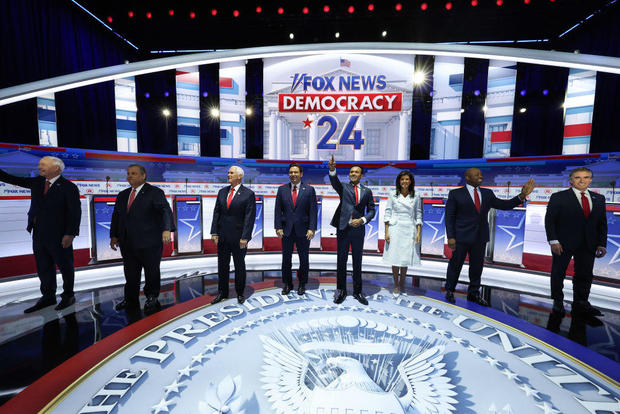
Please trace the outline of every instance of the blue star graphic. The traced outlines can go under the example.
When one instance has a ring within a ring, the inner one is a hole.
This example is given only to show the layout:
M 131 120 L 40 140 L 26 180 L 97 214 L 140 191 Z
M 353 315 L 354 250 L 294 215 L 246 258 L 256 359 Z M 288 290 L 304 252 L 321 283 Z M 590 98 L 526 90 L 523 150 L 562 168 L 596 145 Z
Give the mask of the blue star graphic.
M 187 241 L 188 242 L 195 238 L 201 234 L 201 232 L 198 225 L 194 225 L 190 223 L 194 222 L 194 223 L 198 221 L 199 211 L 199 210 L 200 209 L 196 208 L 196 213 L 194 217 L 192 218 L 183 219 L 179 219 L 180 222 L 186 225 L 190 228 L 190 232 L 188 236 Z
M 440 229 L 442 229 L 445 227 L 444 224 L 445 212 L 443 212 L 440 217 L 439 221 L 424 221 L 424 223 L 434 230 L 434 233 L 431 239 L 431 244 L 433 244 L 439 240 L 443 241 L 445 233 L 443 232 L 438 236 L 439 232 L 440 234 Z M 436 227 L 433 224 L 439 225 Z
M 616 246 L 616 250 L 613 255 L 608 264 L 609 265 L 620 262 L 620 243 L 616 241 L 614 241 L 614 238 L 620 238 L 620 235 L 610 234 L 608 234 L 608 241 L 615 246 Z
M 513 243 L 516 238 L 518 236 L 507 229 L 518 230 L 522 228 L 525 221 L 525 214 L 523 214 L 519 222 L 516 226 L 500 225 L 496 226 L 504 231 L 511 236 L 511 237 L 505 250 L 506 251 L 524 244 L 523 240 L 517 243 L 513 244 Z

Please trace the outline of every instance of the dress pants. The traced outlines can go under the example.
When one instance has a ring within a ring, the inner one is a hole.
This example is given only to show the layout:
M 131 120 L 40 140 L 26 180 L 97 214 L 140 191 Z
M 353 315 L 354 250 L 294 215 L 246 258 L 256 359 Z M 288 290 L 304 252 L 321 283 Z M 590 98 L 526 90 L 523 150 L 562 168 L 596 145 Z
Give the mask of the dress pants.
M 573 304 L 585 304 L 588 300 L 593 277 L 593 268 L 595 257 L 595 252 L 586 248 L 584 244 L 578 248 L 572 250 L 564 248 L 562 255 L 552 255 L 551 286 L 551 294 L 553 301 L 562 302 L 564 297 L 563 288 L 566 270 L 571 258 L 574 258 L 573 296 Z
M 293 234 L 289 236 L 282 236 L 282 280 L 285 286 L 292 286 L 292 262 L 293 246 L 296 245 L 300 264 L 297 276 L 299 284 L 305 285 L 308 279 L 309 261 L 309 251 L 310 241 L 304 236 L 300 237 Z
M 347 265 L 349 248 L 351 248 L 353 264 L 353 294 L 362 293 L 362 263 L 363 247 L 365 235 L 365 226 L 362 225 L 356 228 L 348 226 L 343 230 L 337 229 L 337 289 L 342 290 L 346 292 L 347 286 L 346 280 L 347 274 Z
M 163 245 L 147 248 L 135 248 L 128 246 L 121 246 L 121 254 L 123 258 L 124 273 L 126 282 L 124 290 L 125 300 L 129 303 L 137 305 L 139 302 L 139 296 L 141 276 L 142 269 L 144 268 L 145 280 L 144 292 L 147 297 L 158 297 L 160 290 L 160 267 Z
M 229 292 L 230 259 L 232 254 L 235 270 L 235 289 L 238 296 L 243 294 L 245 288 L 246 278 L 245 256 L 248 248 L 241 249 L 239 245 L 240 241 L 240 237 L 228 237 L 223 233 L 218 240 L 218 292 L 228 298 Z
M 35 258 L 38 276 L 40 280 L 40 290 L 43 298 L 50 301 L 55 300 L 57 284 L 56 281 L 56 267 L 57 265 L 63 277 L 63 292 L 60 298 L 70 298 L 74 296 L 74 266 L 73 247 L 62 248 L 61 244 L 62 238 L 54 240 L 44 239 L 37 231 L 35 225 L 33 236 L 33 251 Z
M 473 244 L 469 245 L 459 244 L 457 239 L 456 249 L 453 252 L 448 264 L 445 287 L 446 291 L 454 292 L 466 257 L 469 253 L 469 277 L 468 296 L 478 296 L 481 283 L 481 276 L 483 268 L 484 256 L 487 241 L 476 240 Z

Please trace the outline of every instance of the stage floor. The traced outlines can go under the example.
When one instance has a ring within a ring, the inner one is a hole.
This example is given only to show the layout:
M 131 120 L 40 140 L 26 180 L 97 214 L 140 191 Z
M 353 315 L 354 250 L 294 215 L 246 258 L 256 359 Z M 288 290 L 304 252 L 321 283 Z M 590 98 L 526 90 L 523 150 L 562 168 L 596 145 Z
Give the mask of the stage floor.
M 3 408 L 77 412 L 86 405 L 113 405 L 118 412 L 216 412 L 226 405 L 233 411 L 291 413 L 311 400 L 310 412 L 369 413 L 394 406 L 385 412 L 432 412 L 430 407 L 440 407 L 439 412 L 589 412 L 620 411 L 620 312 L 603 309 L 603 317 L 580 318 L 570 314 L 563 318 L 550 317 L 551 302 L 545 298 L 497 288 L 483 288 L 492 306 L 487 308 L 465 301 L 466 285 L 458 285 L 456 306 L 445 302 L 441 288 L 444 281 L 425 277 L 408 278 L 405 293 L 393 296 L 391 274 L 364 273 L 364 292 L 371 303 L 366 308 L 349 296 L 342 306 L 333 305 L 334 272 L 311 272 L 306 296 L 281 296 L 279 271 L 248 271 L 247 303 L 240 307 L 235 299 L 207 306 L 218 285 L 214 274 L 164 281 L 160 298 L 163 310 L 149 317 L 113 310 L 123 295 L 122 285 L 78 292 L 76 305 L 60 313 L 49 308 L 25 316 L 22 311 L 34 301 L 6 304 L 0 308 L 1 389 Z M 114 400 L 104 399 L 102 390 L 118 390 Z M 34 382 L 11 402 L 6 401 Z

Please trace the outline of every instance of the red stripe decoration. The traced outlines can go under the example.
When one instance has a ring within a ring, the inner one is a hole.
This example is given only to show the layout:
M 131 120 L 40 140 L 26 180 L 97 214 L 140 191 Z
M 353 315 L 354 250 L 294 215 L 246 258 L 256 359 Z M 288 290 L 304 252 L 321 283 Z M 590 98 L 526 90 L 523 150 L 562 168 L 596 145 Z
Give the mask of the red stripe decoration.
M 93 200 L 95 202 L 114 202 L 116 201 L 116 197 L 109 197 L 105 196 L 107 197 L 94 197 Z
M 620 211 L 620 205 L 607 205 L 606 207 L 607 211 Z
M 178 201 L 197 201 L 199 200 L 199 196 L 177 196 L 176 199 Z
M 29 150 L 35 150 L 55 152 L 66 152 L 65 148 L 52 147 L 40 146 L 25 145 L 13 144 L 0 144 L 0 148 L 6 148 L 24 150 L 28 151 Z
M 564 130 L 564 138 L 577 137 L 590 136 L 592 129 L 592 123 L 585 123 L 583 124 L 565 125 Z
M 551 160 L 574 159 L 582 159 L 586 158 L 591 159 L 596 158 L 600 158 L 601 154 L 582 154 L 580 155 L 569 155 L 547 156 L 519 157 L 499 158 L 490 158 L 486 159 L 486 162 L 510 162 L 514 161 L 518 162 L 527 161 L 544 161 Z
M 175 158 L 171 157 L 151 156 L 138 155 L 120 154 L 97 153 L 91 152 L 85 152 L 85 158 L 90 159 L 105 159 L 116 160 L 139 161 L 143 161 L 166 162 L 172 163 L 195 164 L 196 160 L 189 158 Z
M 403 162 L 401 163 L 396 163 L 392 164 L 393 167 L 400 168 L 412 168 L 417 166 L 417 163 L 415 162 Z
M 490 139 L 491 143 L 502 143 L 511 142 L 511 137 L 512 131 L 495 131 L 497 132 L 492 132 L 491 135 Z
M 270 163 L 285 164 L 289 164 L 293 162 L 299 164 L 322 164 L 325 162 L 321 161 L 314 161 L 294 160 L 295 161 L 289 160 L 280 160 L 260 159 L 256 159 L 258 160 L 254 160 L 258 163 Z
M 220 88 L 233 88 L 233 79 L 228 77 L 221 77 L 220 80 L 219 84 Z
M 423 202 L 425 204 L 443 204 L 444 202 L 444 200 L 442 199 L 424 199 Z

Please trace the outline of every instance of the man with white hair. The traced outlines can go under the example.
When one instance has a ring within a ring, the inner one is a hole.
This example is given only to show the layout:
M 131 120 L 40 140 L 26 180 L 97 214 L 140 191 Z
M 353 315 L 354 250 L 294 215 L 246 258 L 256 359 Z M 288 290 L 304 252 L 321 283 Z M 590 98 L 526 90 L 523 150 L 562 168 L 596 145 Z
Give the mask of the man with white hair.
M 212 302 L 214 304 L 228 298 L 229 290 L 230 259 L 232 254 L 235 270 L 235 287 L 238 303 L 242 304 L 245 300 L 244 293 L 246 277 L 245 258 L 247 250 L 247 245 L 251 238 L 256 214 L 256 198 L 254 192 L 241 184 L 245 172 L 238 166 L 230 166 L 227 175 L 229 185 L 221 189 L 218 193 L 214 210 L 211 231 L 211 237 L 218 250 L 218 294 Z
M 27 231 L 32 232 L 33 240 L 33 248 L 42 297 L 32 306 L 24 310 L 26 314 L 56 304 L 56 265 L 60 270 L 63 280 L 63 290 L 60 303 L 53 309 L 58 310 L 64 309 L 75 303 L 74 292 L 74 263 L 72 241 L 79 233 L 79 227 L 81 219 L 81 210 L 79 190 L 76 185 L 61 175 L 65 167 L 63 161 L 56 157 L 46 156 L 41 159 L 38 166 L 39 177 L 17 177 L 0 170 L 0 181 L 26 188 L 31 189 L 31 204 L 28 213 Z

